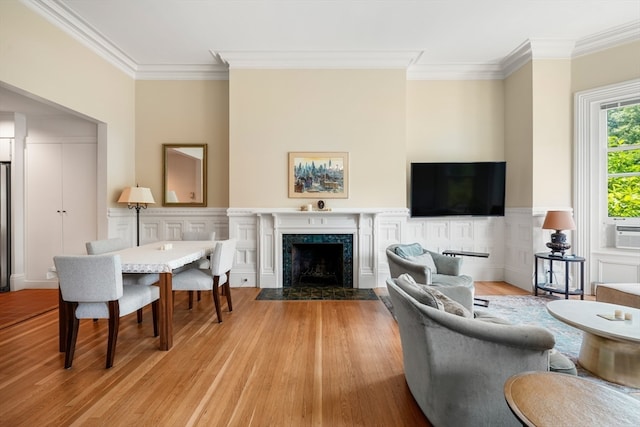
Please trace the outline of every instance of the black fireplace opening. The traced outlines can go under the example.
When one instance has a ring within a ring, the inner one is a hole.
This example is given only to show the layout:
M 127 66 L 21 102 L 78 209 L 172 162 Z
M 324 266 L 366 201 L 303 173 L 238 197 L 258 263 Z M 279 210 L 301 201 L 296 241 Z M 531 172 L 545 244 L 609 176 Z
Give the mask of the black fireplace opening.
M 283 287 L 342 287 L 353 288 L 353 236 L 349 234 L 284 234 L 283 239 Z
M 293 245 L 292 250 L 292 281 L 291 286 L 342 286 L 343 270 L 342 244 L 338 243 L 298 243 Z

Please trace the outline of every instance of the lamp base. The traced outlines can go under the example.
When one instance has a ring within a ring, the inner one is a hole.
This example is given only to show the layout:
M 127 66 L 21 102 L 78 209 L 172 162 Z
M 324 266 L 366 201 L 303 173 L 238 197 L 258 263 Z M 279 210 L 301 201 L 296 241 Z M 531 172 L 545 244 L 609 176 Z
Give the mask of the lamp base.
M 555 231 L 557 232 L 551 234 L 551 242 L 546 243 L 546 246 L 551 249 L 551 254 L 560 253 L 561 256 L 564 256 L 565 252 L 566 251 L 571 248 L 570 244 L 566 242 L 566 235 L 559 230 Z

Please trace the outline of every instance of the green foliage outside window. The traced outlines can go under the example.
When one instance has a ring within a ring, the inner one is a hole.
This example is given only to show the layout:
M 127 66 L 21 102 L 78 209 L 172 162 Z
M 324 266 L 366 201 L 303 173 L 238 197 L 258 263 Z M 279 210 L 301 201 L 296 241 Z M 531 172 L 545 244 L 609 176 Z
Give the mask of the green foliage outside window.
M 608 127 L 608 146 L 609 150 L 608 157 L 608 217 L 640 217 L 640 104 L 630 106 L 609 110 L 607 115 Z

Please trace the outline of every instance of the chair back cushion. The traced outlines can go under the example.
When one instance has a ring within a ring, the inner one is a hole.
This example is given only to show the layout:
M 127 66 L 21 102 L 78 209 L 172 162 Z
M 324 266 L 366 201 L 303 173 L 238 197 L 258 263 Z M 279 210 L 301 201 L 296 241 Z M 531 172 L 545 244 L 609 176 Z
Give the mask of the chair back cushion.
M 86 243 L 87 254 L 92 255 L 97 255 L 120 250 L 124 249 L 129 247 L 129 245 L 124 239 L 120 238 L 110 238 L 110 239 L 91 241 Z
M 235 253 L 237 241 L 235 238 L 223 241 L 218 241 L 211 257 L 211 271 L 213 276 L 221 276 L 231 270 L 235 257 Z
M 119 255 L 91 255 L 69 256 L 54 256 L 54 262 L 59 280 L 59 284 L 63 300 L 70 302 L 103 302 L 117 300 L 123 295 L 121 260 Z
M 401 257 L 407 259 L 410 257 L 413 257 L 421 255 L 425 252 L 423 248 L 419 243 L 413 243 L 411 244 L 407 244 L 397 245 L 395 248 L 395 253 Z

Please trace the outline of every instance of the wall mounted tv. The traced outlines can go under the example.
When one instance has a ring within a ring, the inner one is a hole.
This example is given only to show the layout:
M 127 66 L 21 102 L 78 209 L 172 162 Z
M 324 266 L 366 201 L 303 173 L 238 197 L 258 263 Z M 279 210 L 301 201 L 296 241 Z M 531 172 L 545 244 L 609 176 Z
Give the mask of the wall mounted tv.
M 504 216 L 505 204 L 505 188 L 506 162 L 471 162 L 467 163 L 411 163 L 410 193 L 411 217 L 452 216 L 468 215 L 475 216 Z

